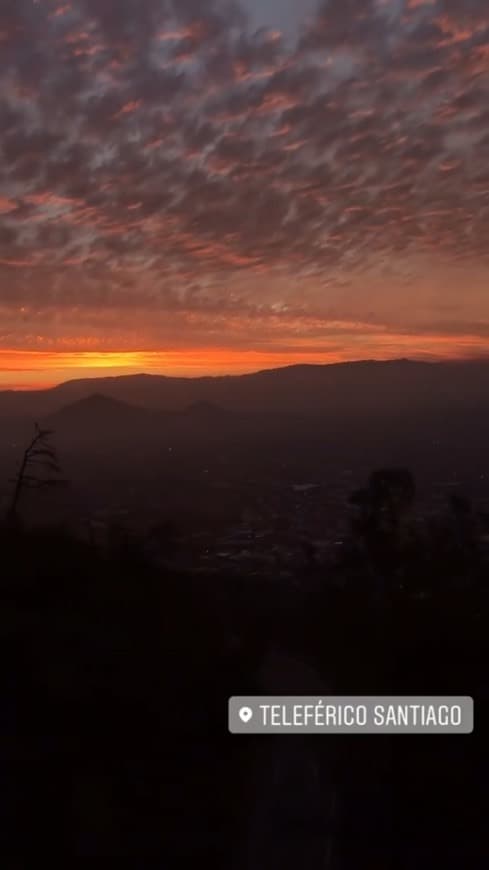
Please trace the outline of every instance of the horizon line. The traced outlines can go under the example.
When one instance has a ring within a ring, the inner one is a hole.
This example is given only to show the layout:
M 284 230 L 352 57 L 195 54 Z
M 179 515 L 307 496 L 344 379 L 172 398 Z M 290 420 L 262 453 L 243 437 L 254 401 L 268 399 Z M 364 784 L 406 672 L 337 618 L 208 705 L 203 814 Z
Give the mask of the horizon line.
M 133 378 L 165 378 L 169 380 L 190 380 L 195 381 L 207 379 L 239 378 L 296 368 L 326 368 L 351 366 L 365 364 L 379 364 L 388 365 L 394 363 L 405 363 L 423 365 L 436 365 L 469 364 L 484 362 L 489 362 L 489 355 L 470 357 L 418 359 L 409 357 L 396 357 L 379 359 L 374 357 L 330 362 L 299 362 L 265 368 L 254 369 L 248 372 L 235 373 L 231 372 L 199 375 L 169 375 L 162 372 L 149 372 L 143 371 L 112 375 L 108 374 L 87 375 L 86 377 L 70 378 L 39 385 L 31 383 L 0 386 L 0 395 L 3 393 L 48 392 L 64 385 L 78 383 L 86 381 L 117 380 Z

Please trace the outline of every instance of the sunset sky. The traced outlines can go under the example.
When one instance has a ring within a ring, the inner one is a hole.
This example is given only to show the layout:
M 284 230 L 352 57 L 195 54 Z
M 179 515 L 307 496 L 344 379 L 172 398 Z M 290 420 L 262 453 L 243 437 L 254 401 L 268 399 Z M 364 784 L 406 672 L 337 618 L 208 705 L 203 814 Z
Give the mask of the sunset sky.
M 400 357 L 440 359 L 486 355 L 489 341 L 489 0 L 70 0 L 0 0 L 0 388 L 44 386 L 74 377 L 140 371 L 190 375 L 243 372 L 293 363 Z

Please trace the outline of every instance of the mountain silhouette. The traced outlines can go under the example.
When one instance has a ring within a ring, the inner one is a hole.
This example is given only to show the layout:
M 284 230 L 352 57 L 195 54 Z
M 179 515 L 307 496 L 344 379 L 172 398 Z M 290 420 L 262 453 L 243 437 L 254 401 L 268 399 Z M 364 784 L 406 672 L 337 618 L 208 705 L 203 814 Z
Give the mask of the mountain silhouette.
M 164 424 L 165 413 L 135 406 L 100 393 L 93 393 L 87 397 L 64 406 L 58 410 L 42 418 L 41 424 L 55 431 L 57 443 L 63 446 L 76 447 L 82 445 L 98 446 L 115 450 L 129 448 L 131 444 L 136 446 L 150 439 L 156 440 Z
M 47 417 L 45 421 L 57 429 L 59 426 L 91 424 L 110 423 L 121 425 L 126 425 L 130 423 L 137 423 L 141 424 L 149 422 L 151 412 L 147 409 L 135 407 L 130 404 L 99 393 L 94 393 L 71 404 L 64 406 Z
M 489 361 L 422 362 L 403 360 L 371 361 L 322 365 L 297 365 L 261 371 L 248 375 L 189 378 L 170 377 L 159 375 L 136 375 L 68 381 L 48 390 L 0 392 L 0 417 L 23 417 L 38 418 L 49 415 L 82 400 L 91 400 L 91 413 L 109 413 L 107 404 L 101 401 L 111 399 L 141 409 L 183 413 L 195 417 L 217 417 L 225 412 L 288 413 L 320 417 L 353 419 L 367 415 L 388 416 L 402 413 L 413 415 L 431 413 L 434 408 L 449 412 L 488 404 Z

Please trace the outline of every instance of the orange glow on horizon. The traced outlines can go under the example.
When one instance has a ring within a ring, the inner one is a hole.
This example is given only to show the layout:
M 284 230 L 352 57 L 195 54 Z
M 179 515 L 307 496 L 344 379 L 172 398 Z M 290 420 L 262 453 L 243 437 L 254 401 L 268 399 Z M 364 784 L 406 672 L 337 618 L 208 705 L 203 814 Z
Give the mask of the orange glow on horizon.
M 0 350 L 0 389 L 44 389 L 66 380 L 79 378 L 113 376 L 142 373 L 182 377 L 192 377 L 249 373 L 260 369 L 280 367 L 301 362 L 336 362 L 341 361 L 333 354 L 319 353 L 313 348 L 307 353 L 245 351 L 229 349 L 205 348 L 190 350 L 102 352 L 63 352 Z
M 487 357 L 486 342 L 480 336 L 468 335 L 418 335 L 383 333 L 358 337 L 347 343 L 325 339 L 298 343 L 296 350 L 292 341 L 285 350 L 245 350 L 233 348 L 209 348 L 175 349 L 164 351 L 49 351 L 0 349 L 0 389 L 45 389 L 71 379 L 146 373 L 180 377 L 190 377 L 245 374 L 264 369 L 277 368 L 295 364 L 327 364 L 367 359 L 385 360 L 406 357 L 414 359 L 447 360 Z

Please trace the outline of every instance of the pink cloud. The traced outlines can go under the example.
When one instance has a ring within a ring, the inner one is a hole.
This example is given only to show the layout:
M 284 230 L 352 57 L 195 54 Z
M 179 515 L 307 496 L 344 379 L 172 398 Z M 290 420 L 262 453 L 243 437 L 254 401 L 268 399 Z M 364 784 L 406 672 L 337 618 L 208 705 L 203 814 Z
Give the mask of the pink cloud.
M 65 5 L 58 7 L 51 13 L 50 17 L 55 18 L 63 16 L 70 12 L 72 8 L 70 4 L 65 4 Z

